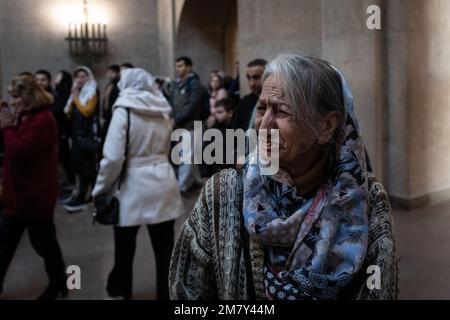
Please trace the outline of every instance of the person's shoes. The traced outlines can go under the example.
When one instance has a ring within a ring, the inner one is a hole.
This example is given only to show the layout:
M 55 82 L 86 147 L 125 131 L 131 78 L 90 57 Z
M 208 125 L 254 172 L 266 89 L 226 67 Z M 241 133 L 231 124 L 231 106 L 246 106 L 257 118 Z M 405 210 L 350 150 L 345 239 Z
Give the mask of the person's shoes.
M 115 301 L 125 300 L 125 298 L 124 297 L 120 295 L 116 296 L 112 296 L 107 292 L 104 298 L 104 300 L 117 300 Z
M 61 195 L 59 198 L 59 203 L 62 205 L 68 204 L 72 199 L 73 198 L 72 196 L 72 192 L 68 193 L 66 193 Z
M 68 290 L 65 284 L 60 286 L 52 285 L 50 284 L 44 292 L 37 299 L 37 300 L 42 301 L 46 301 L 55 300 L 59 298 L 64 298 L 68 296 Z
M 89 202 L 79 199 L 73 199 L 68 202 L 68 203 L 64 205 L 64 209 L 69 213 L 74 213 L 82 211 L 87 209 L 88 207 Z
M 126 294 L 120 293 L 120 291 L 116 291 L 112 293 L 110 292 L 111 290 L 106 289 L 104 300 L 124 300 L 126 301 L 131 300 L 131 296 L 130 296 Z

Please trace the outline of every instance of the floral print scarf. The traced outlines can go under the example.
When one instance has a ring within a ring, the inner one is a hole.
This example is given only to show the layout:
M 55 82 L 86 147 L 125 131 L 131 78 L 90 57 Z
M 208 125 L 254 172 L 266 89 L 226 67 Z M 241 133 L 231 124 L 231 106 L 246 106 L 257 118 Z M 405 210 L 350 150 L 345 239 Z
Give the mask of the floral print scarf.
M 344 136 L 337 144 L 333 178 L 328 180 L 312 198 L 306 200 L 299 196 L 296 189 L 286 176 L 284 171 L 272 176 L 261 175 L 257 152 L 250 153 L 244 184 L 244 214 L 245 226 L 251 237 L 255 237 L 266 248 L 265 277 L 266 298 L 271 299 L 337 299 L 360 270 L 366 255 L 368 239 L 368 188 L 366 162 L 364 147 L 353 110 L 353 99 L 349 88 L 340 71 L 347 114 L 343 127 Z

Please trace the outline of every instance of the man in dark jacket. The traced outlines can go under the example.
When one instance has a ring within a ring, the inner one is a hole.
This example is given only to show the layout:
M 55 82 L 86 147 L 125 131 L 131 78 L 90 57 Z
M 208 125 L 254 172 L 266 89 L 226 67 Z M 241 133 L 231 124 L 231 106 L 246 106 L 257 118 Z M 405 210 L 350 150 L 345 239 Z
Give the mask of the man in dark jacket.
M 52 76 L 50 72 L 46 70 L 41 69 L 36 72 L 34 76 L 35 80 L 40 87 L 49 93 L 53 96 L 55 95 L 54 89 L 52 88 L 51 84 L 52 80 Z
M 190 131 L 193 138 L 194 121 L 199 121 L 202 107 L 203 95 L 205 91 L 201 84 L 198 76 L 192 72 L 193 64 L 191 59 L 187 57 L 181 57 L 176 60 L 175 66 L 178 77 L 172 89 L 169 99 L 172 107 L 172 122 L 175 130 L 181 128 Z M 198 165 L 193 164 L 180 164 L 178 167 L 178 178 L 181 193 L 185 193 L 197 185 L 201 184 L 201 180 Z M 202 141 L 192 141 L 192 145 L 199 143 Z
M 103 96 L 105 97 L 102 104 L 102 124 L 103 138 L 105 138 L 109 127 L 110 122 L 112 118 L 113 106 L 118 97 L 119 97 L 120 91 L 118 87 L 118 83 L 120 80 L 120 67 L 117 65 L 111 65 L 107 71 L 107 77 L 109 81 L 105 88 Z
M 242 98 L 238 105 L 236 112 L 236 123 L 237 127 L 246 131 L 249 127 L 253 112 L 258 100 L 260 94 L 262 90 L 262 78 L 265 68 L 267 61 L 263 59 L 256 59 L 247 64 L 246 75 L 248 85 L 251 91 L 251 93 Z

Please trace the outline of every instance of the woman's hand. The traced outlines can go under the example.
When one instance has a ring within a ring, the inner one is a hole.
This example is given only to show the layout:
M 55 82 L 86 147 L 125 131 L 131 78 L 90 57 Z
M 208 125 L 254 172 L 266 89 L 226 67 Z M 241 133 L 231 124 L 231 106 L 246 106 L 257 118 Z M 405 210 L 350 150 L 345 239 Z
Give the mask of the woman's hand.
M 0 125 L 1 129 L 5 129 L 6 127 L 10 127 L 15 125 L 15 115 L 8 109 L 10 108 L 2 108 L 0 112 Z
M 81 89 L 81 85 L 77 82 L 76 81 L 72 87 L 71 93 L 74 97 L 78 97 Z
M 74 98 L 80 97 L 79 96 L 79 94 L 80 92 L 78 88 L 75 87 L 73 88 L 71 93 Z

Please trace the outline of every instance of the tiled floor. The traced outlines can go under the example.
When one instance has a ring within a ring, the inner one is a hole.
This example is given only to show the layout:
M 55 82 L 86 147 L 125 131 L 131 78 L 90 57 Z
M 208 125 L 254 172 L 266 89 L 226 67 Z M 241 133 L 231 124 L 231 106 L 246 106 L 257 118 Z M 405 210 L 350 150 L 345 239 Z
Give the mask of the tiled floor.
M 443 204 L 409 212 L 395 211 L 397 249 L 400 259 L 400 299 L 450 299 L 450 279 L 447 275 L 450 270 L 450 202 Z M 56 219 L 58 234 L 67 265 L 80 265 L 82 272 L 82 290 L 70 292 L 69 299 L 103 299 L 106 277 L 112 265 L 113 253 L 112 228 L 92 224 L 91 215 L 87 212 L 68 216 L 63 209 L 57 208 Z M 22 240 L 11 266 L 4 285 L 4 292 L 0 299 L 34 299 L 46 286 L 46 278 L 42 261 L 32 249 L 26 235 Z M 142 228 L 139 234 L 134 269 L 134 299 L 153 299 L 155 295 L 154 261 L 152 248 L 146 229 Z M 186 209 L 189 211 L 197 197 L 193 196 L 186 200 Z M 177 222 L 177 229 L 186 216 L 186 214 Z

